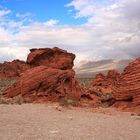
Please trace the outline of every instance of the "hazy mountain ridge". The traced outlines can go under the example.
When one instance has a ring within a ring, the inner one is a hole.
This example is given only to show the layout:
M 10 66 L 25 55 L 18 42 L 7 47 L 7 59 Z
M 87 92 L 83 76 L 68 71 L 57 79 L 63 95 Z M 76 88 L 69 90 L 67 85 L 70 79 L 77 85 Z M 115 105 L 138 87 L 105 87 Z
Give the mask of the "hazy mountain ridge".
M 109 59 L 108 60 L 92 61 L 86 62 L 88 63 L 81 64 L 81 66 L 75 68 L 77 78 L 78 77 L 94 77 L 96 74 L 101 72 L 102 73 L 106 74 L 108 70 L 110 70 L 114 69 L 121 73 L 126 66 L 133 60 L 131 59 L 121 60 Z

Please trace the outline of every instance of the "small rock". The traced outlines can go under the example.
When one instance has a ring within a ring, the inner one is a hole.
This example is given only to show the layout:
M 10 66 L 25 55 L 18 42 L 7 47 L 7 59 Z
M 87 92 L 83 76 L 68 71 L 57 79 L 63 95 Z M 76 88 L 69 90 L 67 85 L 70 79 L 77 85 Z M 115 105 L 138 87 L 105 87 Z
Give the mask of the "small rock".
M 51 130 L 49 131 L 51 134 L 55 134 L 59 132 L 56 130 Z
M 61 111 L 62 111 L 62 107 L 61 106 L 58 106 L 57 105 L 56 110 Z
M 138 113 L 138 116 L 140 116 L 140 113 Z
M 135 113 L 131 113 L 131 116 L 135 116 Z

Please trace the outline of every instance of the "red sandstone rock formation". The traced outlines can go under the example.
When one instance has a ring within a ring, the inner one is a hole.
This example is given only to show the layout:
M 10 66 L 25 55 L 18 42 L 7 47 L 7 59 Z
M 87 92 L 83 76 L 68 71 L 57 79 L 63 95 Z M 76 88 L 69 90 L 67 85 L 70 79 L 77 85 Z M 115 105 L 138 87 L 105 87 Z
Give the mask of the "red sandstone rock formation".
M 31 53 L 28 55 L 27 62 L 28 64 L 31 68 L 23 73 L 22 72 L 21 76 L 17 82 L 15 83 L 4 92 L 4 96 L 10 98 L 20 95 L 25 98 L 29 98 L 33 101 L 38 101 L 41 97 L 41 99 L 55 101 L 60 99 L 61 98 L 69 98 L 79 100 L 84 91 L 82 87 L 80 87 L 78 83 L 74 78 L 75 73 L 72 69 L 73 65 L 73 61 L 75 57 L 75 55 L 73 54 L 55 47 L 56 48 L 49 49 L 51 48 L 37 49 L 31 49 Z
M 29 67 L 24 61 L 16 60 L 15 60 L 11 62 L 5 62 L 0 64 L 0 79 L 11 78 L 15 78 L 19 77 L 22 72 L 26 71 Z
M 100 73 L 101 74 L 97 74 L 95 79 L 91 84 L 93 88 L 91 88 L 98 92 L 101 92 L 101 94 L 111 93 L 112 95 L 114 87 L 118 82 L 120 78 L 120 74 L 115 70 L 111 70 L 109 71 L 108 72 L 107 76 L 104 76 L 104 75 Z
M 131 104 L 129 105 L 131 106 L 135 106 L 140 105 L 140 58 L 137 58 L 136 60 L 132 62 L 126 67 L 124 71 L 121 75 L 121 78 L 114 89 L 114 95 L 116 100 L 119 101 L 125 101 Z
M 101 74 L 98 74 L 96 77 L 95 81 L 93 81 L 91 90 L 93 90 L 93 92 L 97 92 L 101 96 L 106 94 L 107 93 L 113 94 L 112 95 L 116 102 L 114 106 L 128 111 L 140 111 L 140 58 L 137 59 L 129 64 L 124 70 L 124 71 L 121 75 L 119 74 L 115 71 L 109 71 L 106 77 Z
M 95 80 L 91 83 L 92 87 L 91 86 L 89 90 L 81 88 L 74 78 L 75 73 L 72 69 L 73 65 L 73 61 L 75 57 L 75 55 L 67 52 L 58 48 L 51 49 L 47 48 L 45 49 L 32 49 L 29 55 L 27 60 L 27 64 L 23 62 L 17 60 L 9 63 L 0 64 L 0 76 L 3 77 L 7 76 L 8 77 L 21 76 L 16 83 L 15 83 L 4 92 L 4 96 L 11 98 L 20 95 L 25 98 L 29 98 L 33 101 L 37 101 L 40 99 L 55 101 L 59 100 L 61 98 L 71 98 L 79 100 L 80 98 L 85 101 L 86 100 L 92 104 L 96 106 L 96 104 L 101 105 L 106 102 L 109 106 L 116 102 L 114 106 L 130 111 L 140 111 L 140 57 L 131 63 L 126 67 L 124 71 L 121 75 L 114 70 L 108 72 L 107 76 L 100 74 L 97 75 Z
M 5 91 L 4 96 L 7 97 L 14 97 L 18 95 L 21 95 L 26 98 L 27 97 L 31 97 L 32 100 L 38 100 L 40 97 L 45 98 L 48 100 L 55 101 L 61 98 L 67 97 L 65 98 L 79 99 L 81 95 L 82 91 L 82 90 L 79 85 L 74 79 L 75 72 L 72 70 L 62 70 L 58 69 L 48 68 L 45 66 L 39 66 L 28 70 L 22 74 L 20 79 Z
M 75 55 L 71 53 L 68 53 L 67 51 L 60 49 L 56 47 L 52 48 L 51 50 L 51 48 L 47 48 L 33 49 L 29 50 L 32 52 L 28 55 L 27 62 L 27 63 L 33 67 L 39 66 L 42 65 L 53 68 L 65 70 L 68 69 L 72 69 L 73 65 L 73 62 L 75 58 Z

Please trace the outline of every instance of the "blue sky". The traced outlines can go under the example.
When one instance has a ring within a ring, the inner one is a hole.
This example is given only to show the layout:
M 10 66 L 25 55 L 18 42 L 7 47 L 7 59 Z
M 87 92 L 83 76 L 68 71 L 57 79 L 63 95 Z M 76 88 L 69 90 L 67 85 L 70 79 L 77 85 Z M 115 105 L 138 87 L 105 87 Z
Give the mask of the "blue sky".
M 76 19 L 72 16 L 74 16 L 74 9 L 73 7 L 66 7 L 67 4 L 71 2 L 71 0 L 2 0 L 1 2 L 0 0 L 0 5 L 1 5 L 11 10 L 12 11 L 11 18 L 18 20 L 15 16 L 18 13 L 22 14 L 29 13 L 31 17 L 32 20 L 42 22 L 46 21 L 53 18 L 59 20 L 61 24 L 66 24 L 75 25 L 82 24 L 87 21 L 86 20 L 87 18 L 85 17 Z M 71 12 L 69 13 L 68 11 L 70 10 Z M 71 11 L 72 9 L 73 11 Z
M 76 54 L 76 58 L 75 63 L 78 65 L 82 61 L 94 61 L 104 59 L 126 59 L 139 57 L 140 55 L 140 0 L 135 0 L 131 1 L 129 0 L 0 0 L 0 62 L 7 61 L 15 59 L 20 59 L 25 60 L 30 48 L 51 47 L 56 46 L 69 51 Z

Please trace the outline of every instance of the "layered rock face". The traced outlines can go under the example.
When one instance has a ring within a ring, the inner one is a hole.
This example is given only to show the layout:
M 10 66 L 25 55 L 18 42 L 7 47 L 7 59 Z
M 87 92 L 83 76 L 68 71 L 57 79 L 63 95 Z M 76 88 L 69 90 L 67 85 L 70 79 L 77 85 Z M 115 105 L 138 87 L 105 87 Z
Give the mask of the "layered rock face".
M 106 76 L 102 74 L 97 74 L 95 79 L 88 88 L 82 87 L 78 84 L 78 82 L 74 79 L 75 73 L 72 68 L 75 55 L 64 50 L 55 47 L 51 49 L 50 48 L 32 49 L 28 57 L 26 62 L 21 61 L 17 60 L 11 62 L 7 62 L 3 64 L 0 64 L 0 77 L 9 77 L 7 78 L 15 77 L 19 77 L 18 79 L 12 86 L 5 90 L 4 97 L 12 98 L 19 95 L 25 98 L 29 98 L 33 101 L 45 100 L 46 101 L 50 100 L 51 101 L 57 101 L 64 98 L 80 100 L 83 104 L 86 100 L 86 103 L 91 103 L 91 105 L 99 106 L 105 103 L 105 105 L 109 106 L 114 104 L 114 106 L 127 110 L 131 111 L 135 110 L 140 112 L 140 58 L 139 58 L 132 62 L 127 66 L 122 74 L 120 74 L 114 70 L 110 70 Z
M 56 47 L 52 48 L 53 49 L 47 48 L 33 49 L 29 50 L 32 52 L 28 55 L 27 62 L 28 64 L 33 67 L 39 66 L 43 65 L 49 68 L 51 67 L 52 68 L 60 69 L 64 70 L 68 69 L 72 69 L 73 65 L 74 65 L 73 62 L 75 58 L 75 55 L 71 53 L 68 53 L 67 51 L 60 49 Z
M 0 65 L 0 77 L 1 79 L 10 78 L 15 78 L 19 77 L 22 72 L 26 71 L 29 67 L 24 61 L 16 60 L 15 60 L 11 62 L 5 62 L 1 64 Z
M 121 101 L 127 101 L 131 103 L 131 107 L 132 106 L 140 105 L 140 58 L 137 59 L 129 64 L 125 69 L 123 73 L 122 72 L 121 77 L 118 83 L 117 83 L 115 88 L 114 89 L 114 95 L 116 99 L 116 100 Z
M 31 101 L 37 101 L 40 99 L 47 100 L 56 101 L 62 98 L 67 98 L 79 100 L 81 96 L 82 93 L 83 95 L 83 89 L 79 86 L 78 82 L 74 79 L 75 72 L 72 69 L 73 65 L 73 61 L 75 57 L 75 55 L 67 52 L 58 48 L 52 48 L 54 49 L 47 48 L 45 49 L 33 49 L 29 55 L 27 60 L 28 66 L 32 67 L 23 73 L 21 75 L 17 82 L 15 83 L 4 92 L 4 96 L 10 98 L 20 95 L 24 98 L 29 98 L 33 100 Z
M 113 92 L 114 92 L 114 87 L 118 82 L 120 78 L 120 74 L 115 70 L 112 70 L 108 71 L 108 72 L 106 76 L 101 73 L 97 74 L 94 81 L 92 82 L 90 87 L 89 90 L 91 94 L 95 95 L 95 98 L 94 96 L 93 101 L 95 105 L 98 104 L 96 105 L 107 107 L 112 105 L 113 103 L 114 105 L 115 100 Z
M 22 74 L 20 79 L 12 86 L 7 89 L 4 94 L 5 94 L 6 97 L 14 97 L 18 95 L 22 95 L 24 97 L 30 97 L 34 100 L 35 100 L 39 97 L 47 98 L 47 100 L 55 101 L 59 99 L 64 97 L 66 98 L 70 98 L 79 99 L 82 91 L 80 87 L 76 81 L 74 79 L 75 72 L 72 70 L 62 70 L 58 69 L 48 68 L 44 66 L 39 66 L 28 70 Z
M 113 94 L 114 88 L 114 86 L 118 83 L 120 78 L 120 74 L 115 70 L 112 70 L 108 71 L 108 72 L 107 76 L 106 76 L 102 74 L 101 73 L 97 74 L 95 79 L 91 84 L 94 89 L 95 90 L 104 94 L 108 93 Z
M 132 110 L 140 111 L 140 58 L 137 59 L 129 64 L 124 70 L 125 71 L 121 74 L 117 73 L 115 70 L 111 71 L 108 72 L 107 76 L 100 74 L 97 75 L 95 81 L 92 82 L 92 89 L 94 92 L 98 92 L 100 95 L 100 97 L 109 93 L 115 101 L 114 104 L 115 102 L 114 106 L 118 107 L 125 110 L 134 111 Z

